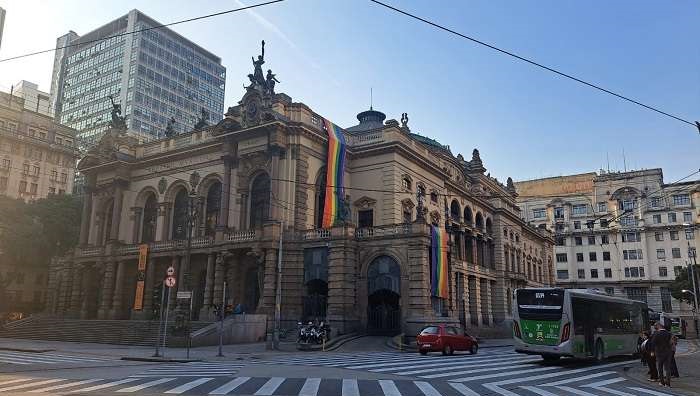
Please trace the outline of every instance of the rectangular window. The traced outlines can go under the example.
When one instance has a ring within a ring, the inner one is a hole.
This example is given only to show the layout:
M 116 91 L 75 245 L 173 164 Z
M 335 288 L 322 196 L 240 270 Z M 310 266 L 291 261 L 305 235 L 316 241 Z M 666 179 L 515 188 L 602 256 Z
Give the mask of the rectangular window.
M 641 238 L 640 233 L 636 232 L 638 233 L 623 233 L 622 236 L 622 241 L 625 242 L 640 242 Z
M 583 260 L 584 258 L 583 253 L 576 253 L 576 261 L 578 262 L 582 262 L 585 260 Z
M 30 165 L 26 163 L 24 164 L 23 165 L 23 174 L 28 175 L 30 171 Z
M 668 275 L 667 267 L 663 266 L 661 266 L 658 268 L 659 272 L 659 276 L 662 277 L 667 277 Z
M 598 212 L 607 212 L 607 202 L 597 202 Z
M 37 194 L 38 188 L 38 184 L 35 183 L 31 183 L 30 186 L 30 194 L 34 194 L 33 195 Z
M 49 187 L 48 192 L 50 194 L 55 194 L 56 192 L 56 188 L 54 187 Z
M 688 258 L 692 258 L 696 257 L 696 249 L 695 247 L 691 247 L 689 248 L 688 249 Z
M 672 248 L 672 258 L 676 259 L 677 258 L 681 258 L 681 255 L 680 248 L 675 247 L 677 248 Z
M 655 232 L 655 241 L 663 241 L 664 239 L 664 233 L 662 232 Z
M 557 279 L 562 280 L 567 280 L 568 278 L 568 270 L 557 270 Z
M 661 222 L 661 216 L 660 214 L 657 214 L 653 215 L 653 223 L 656 224 L 660 224 Z
M 686 240 L 691 240 L 695 238 L 694 235 L 694 230 L 692 229 L 686 229 L 685 232 Z
M 554 209 L 554 215 L 555 219 L 564 219 L 564 208 L 562 207 L 558 207 Z
M 631 277 L 630 276 L 630 269 L 629 267 L 625 267 L 624 271 L 626 279 L 627 278 Z
M 577 271 L 578 279 L 585 279 L 585 270 L 583 269 L 578 269 Z
M 601 244 L 609 244 L 609 236 L 607 235 L 602 235 L 601 238 Z
M 598 269 L 592 269 L 591 268 L 590 273 L 591 278 L 598 278 Z
M 33 175 L 35 176 L 39 176 L 40 172 L 40 167 L 38 166 L 34 166 L 33 169 Z
M 556 262 L 559 263 L 563 263 L 568 262 L 568 258 L 566 253 L 557 253 L 556 256 Z
M 682 266 L 674 266 L 674 273 L 675 277 L 681 276 L 680 275 L 683 268 Z
M 677 221 L 676 214 L 675 212 L 672 212 L 668 213 L 668 222 L 671 223 L 675 223 Z
M 575 245 L 579 245 L 578 246 L 582 245 L 582 237 L 577 237 L 579 236 L 575 237 Z
M 19 193 L 23 193 L 27 191 L 27 182 L 25 181 L 20 181 L 19 183 L 19 187 L 18 189 Z
M 0 190 L 6 190 L 8 185 L 8 178 L 6 177 L 0 177 Z
M 596 236 L 588 236 L 588 244 L 590 245 L 594 245 L 596 244 L 595 237 Z
M 65 173 L 61 173 L 61 183 L 66 183 L 67 181 L 67 174 Z
M 683 212 L 683 222 L 688 224 L 692 223 L 692 212 Z
M 597 261 L 597 253 L 595 252 L 589 252 L 589 261 L 593 262 L 596 261 Z
M 614 295 L 614 288 L 612 287 L 605 287 L 605 293 L 609 295 Z
M 564 224 L 562 223 L 556 223 L 555 226 L 555 231 L 558 232 L 563 232 L 564 230 Z
M 620 210 L 625 211 L 632 210 L 637 206 L 636 204 L 636 200 L 619 200 L 618 202 L 618 206 Z
M 666 257 L 665 253 L 665 249 L 656 249 L 657 259 L 665 259 Z
M 661 201 L 660 197 L 652 197 L 650 200 L 650 204 L 651 208 L 659 208 L 661 205 Z
M 574 221 L 574 229 L 581 229 L 581 222 L 579 221 Z
M 637 219 L 633 216 L 624 216 L 620 218 L 620 224 L 623 226 L 636 226 L 637 224 Z
M 678 232 L 679 231 L 670 231 L 670 239 L 673 240 L 677 240 L 679 239 Z
M 9 159 L 3 159 L 2 162 L 2 167 L 5 169 L 10 169 L 11 167 L 11 160 Z
M 560 236 L 556 236 L 555 239 L 555 245 L 558 246 L 565 246 L 566 244 L 566 237 Z
M 533 209 L 533 218 L 545 218 L 546 216 L 546 210 L 542 208 L 540 209 Z
M 612 278 L 612 269 L 608 268 L 607 268 L 605 269 L 604 270 L 604 277 L 607 278 Z
M 603 261 L 610 261 L 610 252 L 608 251 L 604 251 L 603 254 Z
M 629 299 L 647 302 L 647 289 L 642 287 L 627 287 L 629 288 L 625 288 L 626 294 Z
M 673 205 L 676 206 L 681 206 L 690 205 L 690 198 L 689 194 L 681 194 L 677 195 L 672 195 L 673 201 Z
M 594 227 L 594 220 L 588 220 L 586 223 L 587 228 L 592 230 Z
M 630 271 L 631 277 L 639 277 L 639 267 L 630 267 Z
M 577 205 L 573 205 L 572 208 L 572 214 L 575 215 L 583 215 L 587 214 L 587 205 L 583 204 L 579 204 Z
M 372 227 L 373 225 L 373 212 L 372 208 L 367 210 L 362 210 L 358 211 L 358 227 L 361 228 L 365 228 Z
M 607 228 L 609 225 L 609 220 L 607 219 L 602 219 L 601 218 L 600 223 L 601 228 Z

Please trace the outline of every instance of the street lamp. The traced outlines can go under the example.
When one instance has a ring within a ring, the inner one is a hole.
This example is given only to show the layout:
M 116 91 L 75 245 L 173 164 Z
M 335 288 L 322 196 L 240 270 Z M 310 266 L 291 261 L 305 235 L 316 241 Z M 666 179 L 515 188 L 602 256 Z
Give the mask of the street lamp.
M 696 255 L 696 250 L 691 249 L 690 240 L 686 238 L 688 246 L 688 253 L 689 259 L 692 258 L 692 265 L 690 262 L 688 266 L 689 270 L 688 274 L 692 280 L 692 284 L 693 291 L 683 290 L 683 292 L 687 292 L 693 295 L 694 299 L 695 313 L 695 320 L 696 334 L 700 335 L 700 330 L 698 327 L 698 300 L 696 280 L 695 271 L 695 267 L 697 266 Z M 686 230 L 694 230 L 694 225 L 687 223 L 682 223 Z

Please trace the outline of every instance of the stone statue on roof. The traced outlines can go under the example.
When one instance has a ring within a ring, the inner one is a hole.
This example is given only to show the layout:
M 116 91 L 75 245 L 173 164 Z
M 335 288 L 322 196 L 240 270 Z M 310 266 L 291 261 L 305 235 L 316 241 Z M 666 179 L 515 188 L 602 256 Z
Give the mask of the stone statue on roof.
M 127 130 L 126 116 L 122 116 L 121 104 L 115 103 L 113 96 L 109 95 L 110 100 L 112 105 L 111 116 L 111 120 L 108 125 L 113 129 L 119 130 L 123 130 L 123 131 Z
M 261 55 L 259 55 L 257 60 L 253 57 L 252 59 L 254 67 L 254 72 L 251 81 L 260 85 L 261 87 L 266 88 L 266 82 L 263 73 L 262 69 L 262 65 L 265 63 L 264 58 L 264 47 L 265 43 L 263 39 L 262 44 L 262 51 Z

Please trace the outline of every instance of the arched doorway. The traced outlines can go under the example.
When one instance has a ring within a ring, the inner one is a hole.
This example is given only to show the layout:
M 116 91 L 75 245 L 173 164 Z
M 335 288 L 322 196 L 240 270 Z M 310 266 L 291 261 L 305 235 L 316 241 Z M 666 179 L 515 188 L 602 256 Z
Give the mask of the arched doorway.
M 222 186 L 220 182 L 216 181 L 211 184 L 208 190 L 206 201 L 205 226 L 205 236 L 213 236 L 215 235 L 221 203 L 222 191 Z
M 394 259 L 388 256 L 379 256 L 372 261 L 368 268 L 367 276 L 368 280 L 367 329 L 369 333 L 392 335 L 400 332 L 400 321 L 401 317 L 400 306 L 400 267 Z

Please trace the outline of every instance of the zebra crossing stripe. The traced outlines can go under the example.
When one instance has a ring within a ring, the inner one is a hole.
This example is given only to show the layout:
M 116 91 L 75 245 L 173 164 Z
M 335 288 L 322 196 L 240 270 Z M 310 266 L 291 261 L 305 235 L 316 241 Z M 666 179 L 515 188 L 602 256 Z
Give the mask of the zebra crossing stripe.
M 162 378 L 157 380 L 151 381 L 143 384 L 130 387 L 118 390 L 115 392 L 126 393 L 132 393 L 144 389 L 154 386 L 158 385 L 175 380 L 177 378 Z
M 3 388 L 0 388 L 0 392 L 4 392 L 14 390 L 31 387 L 49 384 L 52 383 L 60 382 L 61 381 L 65 381 L 65 379 L 48 379 L 50 380 L 45 380 L 43 381 L 26 384 L 17 385 Z
M 622 391 L 608 388 L 604 387 L 597 387 L 599 388 L 594 388 L 599 391 L 603 391 L 609 393 L 619 396 L 637 396 L 637 395 Z
M 485 363 L 480 363 L 465 365 L 454 365 L 434 368 L 432 367 L 409 371 L 397 372 L 396 375 L 407 375 L 427 373 L 439 371 L 452 370 L 460 368 L 466 368 L 475 366 L 480 368 L 463 371 L 452 371 L 444 373 L 421 376 L 421 378 L 436 378 L 480 372 L 496 370 L 502 369 L 498 366 L 507 366 L 509 365 L 513 367 L 534 367 L 534 364 L 526 364 L 535 360 L 531 359 L 528 359 L 523 361 L 513 361 L 511 360 L 503 362 Z
M 115 381 L 94 386 L 86 388 L 79 389 L 73 390 L 69 393 L 84 392 L 88 392 L 98 390 L 115 386 L 139 380 L 139 378 L 127 378 L 121 380 Z
M 418 387 L 425 396 L 442 396 L 432 385 L 427 382 L 423 381 L 414 381 L 413 383 Z
M 480 396 L 480 395 L 469 388 L 465 385 L 461 383 L 455 383 L 449 382 L 449 385 L 454 389 L 464 396 Z
M 30 354 L 26 353 L 8 352 L 2 352 L 0 356 L 3 356 L 14 359 L 22 359 L 26 361 L 46 361 L 50 362 L 54 361 L 57 362 L 74 362 L 91 361 L 96 362 L 102 360 L 98 360 L 91 358 L 76 356 L 59 355 L 51 354 L 38 354 L 34 353 Z
M 70 387 L 75 386 L 102 381 L 102 379 L 88 379 L 90 380 L 85 380 L 58 385 L 43 388 L 39 389 L 35 389 L 28 392 L 32 393 L 38 393 L 51 391 Z
M 2 357 L 0 354 L 0 362 L 2 362 L 10 364 L 13 364 L 28 365 L 32 363 L 20 360 L 13 359 Z
M 595 373 L 581 377 L 574 377 L 554 382 L 547 383 L 538 385 L 539 386 L 557 386 L 571 383 L 598 377 L 614 374 L 617 372 L 611 371 L 605 371 L 596 373 Z
M 342 396 L 360 396 L 358 383 L 356 379 L 343 379 L 342 382 Z
M 511 371 L 500 372 L 496 373 L 473 376 L 449 379 L 450 381 L 459 382 L 463 382 L 508 376 L 519 374 L 524 374 L 536 372 L 547 371 L 558 369 L 558 367 L 540 367 L 530 364 L 518 366 L 521 367 L 536 367 L 526 369 Z M 491 367 L 483 369 L 478 369 L 456 372 L 436 374 L 423 376 L 418 376 L 421 378 L 436 378 L 459 374 L 479 373 L 497 370 L 501 370 L 503 368 L 495 367 Z
M 53 364 L 58 363 L 57 361 L 43 358 L 35 357 L 11 355 L 7 354 L 0 354 L 0 359 L 8 362 L 9 363 L 18 364 L 22 364 L 23 361 L 25 365 L 26 364 L 31 364 L 42 363 Z
M 606 380 L 598 381 L 593 383 L 582 385 L 582 387 L 589 387 L 596 388 L 620 382 L 625 381 L 625 379 L 620 377 L 616 377 L 618 378 L 614 378 Z
M 208 394 L 215 395 L 224 395 L 238 387 L 249 380 L 250 380 L 250 377 L 238 377 L 214 390 Z
M 286 379 L 282 377 L 272 377 L 260 388 L 253 395 L 260 396 L 271 396 L 275 391 Z
M 597 395 L 578 389 L 566 386 L 557 386 L 556 388 L 575 394 L 581 396 L 597 396 Z
M 0 386 L 5 385 L 13 384 L 14 383 L 25 382 L 33 380 L 33 378 L 20 378 L 16 379 L 0 382 Z
M 525 359 L 536 360 L 541 359 L 528 356 L 517 355 L 519 356 L 501 357 L 489 357 L 467 358 L 452 359 L 438 358 L 431 358 L 427 359 L 423 358 L 413 359 L 404 359 L 391 363 L 373 364 L 358 366 L 350 366 L 345 368 L 352 369 L 362 369 L 376 367 L 384 367 L 379 369 L 371 370 L 376 372 L 389 371 L 394 368 L 383 368 L 389 366 L 399 366 L 414 363 L 421 363 L 404 367 L 405 369 L 425 367 L 427 363 L 431 366 L 439 366 L 461 364 L 467 365 L 485 361 L 493 362 L 506 361 L 513 361 Z
M 163 393 L 170 394 L 180 394 L 185 392 L 196 387 L 214 379 L 212 378 L 201 378 L 196 380 L 186 383 L 175 388 L 169 390 Z
M 655 391 L 653 390 L 636 387 L 627 387 L 630 389 L 640 392 L 650 394 L 656 396 L 673 396 L 666 393 Z
M 541 396 L 560 396 L 535 386 L 521 386 L 520 388 L 527 390 L 533 393 L 535 393 Z
M 321 382 L 321 378 L 307 378 L 305 382 L 300 391 L 298 396 L 316 396 L 318 392 Z
M 394 381 L 390 380 L 378 380 L 379 384 L 385 396 L 402 396 L 395 384 Z

